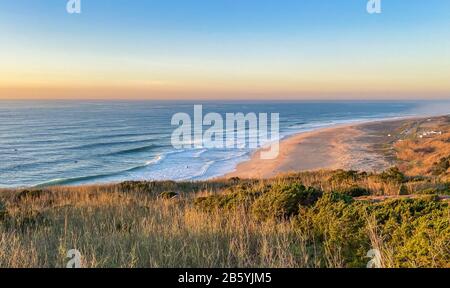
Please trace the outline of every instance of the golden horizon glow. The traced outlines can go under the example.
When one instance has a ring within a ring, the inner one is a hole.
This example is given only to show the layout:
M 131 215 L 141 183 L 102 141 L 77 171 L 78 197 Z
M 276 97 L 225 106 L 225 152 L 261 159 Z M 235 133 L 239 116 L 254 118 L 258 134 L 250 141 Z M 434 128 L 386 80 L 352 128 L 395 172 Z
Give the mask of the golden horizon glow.
M 247 18 L 225 13 L 222 26 L 192 7 L 192 16 L 199 17 L 212 26 L 205 30 L 198 30 L 193 19 L 189 29 L 172 19 L 173 29 L 156 29 L 158 24 L 164 23 L 164 6 L 152 23 L 147 23 L 149 18 L 132 5 L 120 8 L 133 10 L 122 17 L 132 15 L 143 22 L 141 26 L 133 22 L 118 25 L 115 20 L 102 27 L 94 14 L 75 18 L 48 8 L 56 14 L 44 24 L 31 20 L 43 17 L 32 7 L 9 3 L 10 8 L 29 9 L 22 15 L 0 12 L 0 32 L 5 40 L 0 47 L 0 99 L 185 99 L 190 98 L 223 99 L 260 98 L 267 99 L 383 99 L 387 98 L 398 99 L 450 99 L 450 43 L 449 20 L 443 12 L 448 4 L 443 2 L 426 5 L 420 2 L 410 3 L 415 19 L 404 13 L 402 5 L 394 4 L 387 8 L 398 14 L 367 15 L 349 4 L 311 2 L 308 10 L 292 10 L 292 6 L 304 7 L 298 0 L 287 4 L 272 4 L 281 9 L 278 20 L 280 27 L 257 25 Z M 339 10 L 341 14 L 326 12 L 321 5 L 326 5 Z M 233 20 L 242 22 L 239 28 L 230 29 L 227 24 Z M 245 7 L 256 14 L 257 7 Z M 283 22 L 285 18 L 297 23 Z M 92 12 L 102 12 L 91 7 Z M 269 13 L 263 9 L 259 13 Z M 59 28 L 64 23 L 70 25 Z

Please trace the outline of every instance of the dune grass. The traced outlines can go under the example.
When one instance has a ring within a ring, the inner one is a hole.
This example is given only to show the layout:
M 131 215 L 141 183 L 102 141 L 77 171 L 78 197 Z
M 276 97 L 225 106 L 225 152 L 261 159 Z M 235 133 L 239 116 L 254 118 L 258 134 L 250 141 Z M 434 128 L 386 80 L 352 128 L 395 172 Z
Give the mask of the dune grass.
M 449 185 L 439 177 L 414 178 L 405 176 L 394 168 L 382 174 L 370 174 L 351 171 L 320 171 L 286 175 L 270 180 L 231 180 L 184 183 L 166 182 L 128 182 L 115 185 L 68 187 L 55 187 L 42 190 L 5 190 L 0 192 L 0 267 L 65 267 L 68 260 L 66 256 L 68 250 L 77 249 L 81 252 L 83 267 L 365 267 L 368 260 L 365 256 L 370 249 L 380 249 L 384 267 L 447 267 L 450 262 L 450 218 L 448 202 L 438 197 L 449 193 Z M 420 195 L 411 199 L 396 198 L 378 203 L 373 195 L 399 195 L 403 188 L 403 193 Z M 359 201 L 357 196 L 367 197 Z

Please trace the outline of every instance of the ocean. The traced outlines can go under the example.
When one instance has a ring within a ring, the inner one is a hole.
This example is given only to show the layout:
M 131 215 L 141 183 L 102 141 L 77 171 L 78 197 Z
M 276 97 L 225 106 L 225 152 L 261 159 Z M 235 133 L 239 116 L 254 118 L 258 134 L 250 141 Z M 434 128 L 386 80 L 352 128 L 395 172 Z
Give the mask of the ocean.
M 178 150 L 171 145 L 171 134 L 176 127 L 171 125 L 171 119 L 174 114 L 180 112 L 192 115 L 194 104 L 202 104 L 204 113 L 215 112 L 223 115 L 227 113 L 280 113 L 280 134 L 281 138 L 297 133 L 340 124 L 419 115 L 423 115 L 424 108 L 428 102 L 292 102 L 212 102 L 136 101 L 13 101 L 2 100 L 0 104 L 0 187 L 25 187 L 55 185 L 71 185 L 112 182 L 118 182 L 126 180 L 201 180 L 214 178 L 233 171 L 237 164 L 248 159 L 254 149 L 247 148 L 221 149 L 194 148 Z

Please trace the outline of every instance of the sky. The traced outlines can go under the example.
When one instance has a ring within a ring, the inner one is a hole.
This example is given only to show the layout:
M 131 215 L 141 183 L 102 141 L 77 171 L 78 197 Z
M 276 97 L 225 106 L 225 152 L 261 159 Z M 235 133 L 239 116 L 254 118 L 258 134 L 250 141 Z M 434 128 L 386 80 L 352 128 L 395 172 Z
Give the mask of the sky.
M 259 99 L 450 99 L 450 0 L 381 0 L 382 14 L 369 14 L 366 10 L 367 0 L 109 0 L 81 0 L 82 14 L 67 14 L 66 0 L 0 0 L 0 99 Z

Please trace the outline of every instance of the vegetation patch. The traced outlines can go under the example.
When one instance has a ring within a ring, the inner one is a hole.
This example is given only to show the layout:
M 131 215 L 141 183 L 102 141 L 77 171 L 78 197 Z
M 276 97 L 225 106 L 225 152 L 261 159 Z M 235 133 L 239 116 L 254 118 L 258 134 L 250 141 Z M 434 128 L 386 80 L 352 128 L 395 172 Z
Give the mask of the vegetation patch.
M 420 195 L 450 195 L 450 183 L 447 183 L 443 185 L 437 185 L 434 187 L 421 190 L 417 191 L 416 193 Z
M 322 194 L 322 192 L 311 187 L 306 187 L 303 185 L 296 183 L 295 184 L 285 185 L 278 185 L 272 188 L 269 192 L 265 193 L 254 202 L 252 206 L 252 214 L 259 220 L 265 220 L 270 218 L 281 219 L 286 219 L 297 214 L 301 206 L 311 206 L 319 199 Z
M 159 194 L 159 198 L 162 199 L 173 199 L 179 197 L 180 194 L 176 192 L 172 191 L 166 191 Z
M 25 200 L 26 199 L 31 200 L 35 200 L 40 198 L 44 196 L 45 195 L 50 195 L 51 193 L 50 191 L 46 190 L 23 190 L 17 194 L 15 198 L 15 202 L 20 202 Z
M 248 207 L 262 194 L 260 193 L 251 192 L 245 191 L 239 191 L 235 192 L 229 192 L 222 194 L 218 194 L 205 197 L 199 197 L 194 200 L 195 207 L 205 212 L 212 212 L 218 210 L 234 210 L 239 207 Z
M 385 247 L 390 250 L 391 267 L 446 267 L 450 260 L 449 248 L 450 244 L 449 208 L 447 203 L 440 202 L 437 197 L 431 196 L 420 199 L 411 199 L 395 200 L 390 202 L 374 205 L 369 208 L 376 219 L 379 230 L 379 238 L 384 239 Z
M 360 181 L 368 177 L 366 172 L 360 172 L 351 170 L 351 171 L 338 170 L 330 177 L 330 181 L 336 183 L 340 184 L 347 183 L 356 183 L 354 182 Z
M 367 262 L 365 256 L 368 250 L 376 248 L 382 252 L 382 262 L 384 267 L 447 267 L 450 260 L 449 247 L 450 247 L 449 208 L 447 203 L 441 202 L 435 197 L 430 196 L 418 199 L 408 199 L 374 203 L 354 201 L 348 201 L 345 195 L 334 193 L 326 193 L 311 209 L 305 209 L 296 217 L 296 224 L 302 233 L 309 233 L 313 243 L 324 243 L 316 247 L 325 267 L 364 267 Z
M 447 172 L 450 167 L 450 154 L 449 156 L 442 158 L 441 158 L 439 162 L 435 162 L 432 167 L 431 170 L 432 175 L 437 176 L 447 173 Z
M 8 217 L 8 213 L 6 205 L 1 201 L 0 202 L 0 222 L 1 222 L 5 221 Z
M 384 173 L 382 183 L 379 174 L 368 174 L 351 171 L 317 171 L 291 174 L 273 179 L 259 180 L 237 179 L 233 180 L 188 182 L 128 182 L 116 185 L 73 187 L 53 187 L 41 192 L 5 190 L 0 195 L 0 239 L 0 251 L 11 251 L 0 256 L 0 267 L 62 267 L 66 263 L 65 252 L 74 247 L 80 247 L 89 267 L 365 267 L 367 263 L 367 251 L 377 248 L 381 253 L 383 267 L 448 267 L 450 251 L 449 204 L 440 195 L 448 193 L 449 184 L 440 176 L 406 177 L 401 184 L 396 170 Z M 170 199 L 180 194 L 178 201 L 157 201 L 157 198 Z M 12 255 L 29 255 L 29 251 L 36 251 L 32 259 Z M 413 194 L 405 198 L 397 194 Z M 198 197 L 199 193 L 210 196 Z
M 407 181 L 407 177 L 401 172 L 400 171 L 398 167 L 393 167 L 381 173 L 376 176 L 379 181 L 386 183 L 394 183 L 399 184 L 403 183 Z
M 337 192 L 342 194 L 347 195 L 351 197 L 357 197 L 366 196 L 370 195 L 370 191 L 366 188 L 355 185 L 352 185 L 352 186 L 339 189 Z
M 370 249 L 370 240 L 366 231 L 367 217 L 365 213 L 365 204 L 353 201 L 348 195 L 337 193 L 325 193 L 314 206 L 309 209 L 304 209 L 296 218 L 297 227 L 301 232 L 301 234 L 307 233 L 313 246 L 317 249 L 317 255 L 321 261 L 321 266 L 326 267 L 363 267 L 367 261 L 364 257 Z M 323 245 L 316 245 L 316 243 L 323 243 Z

